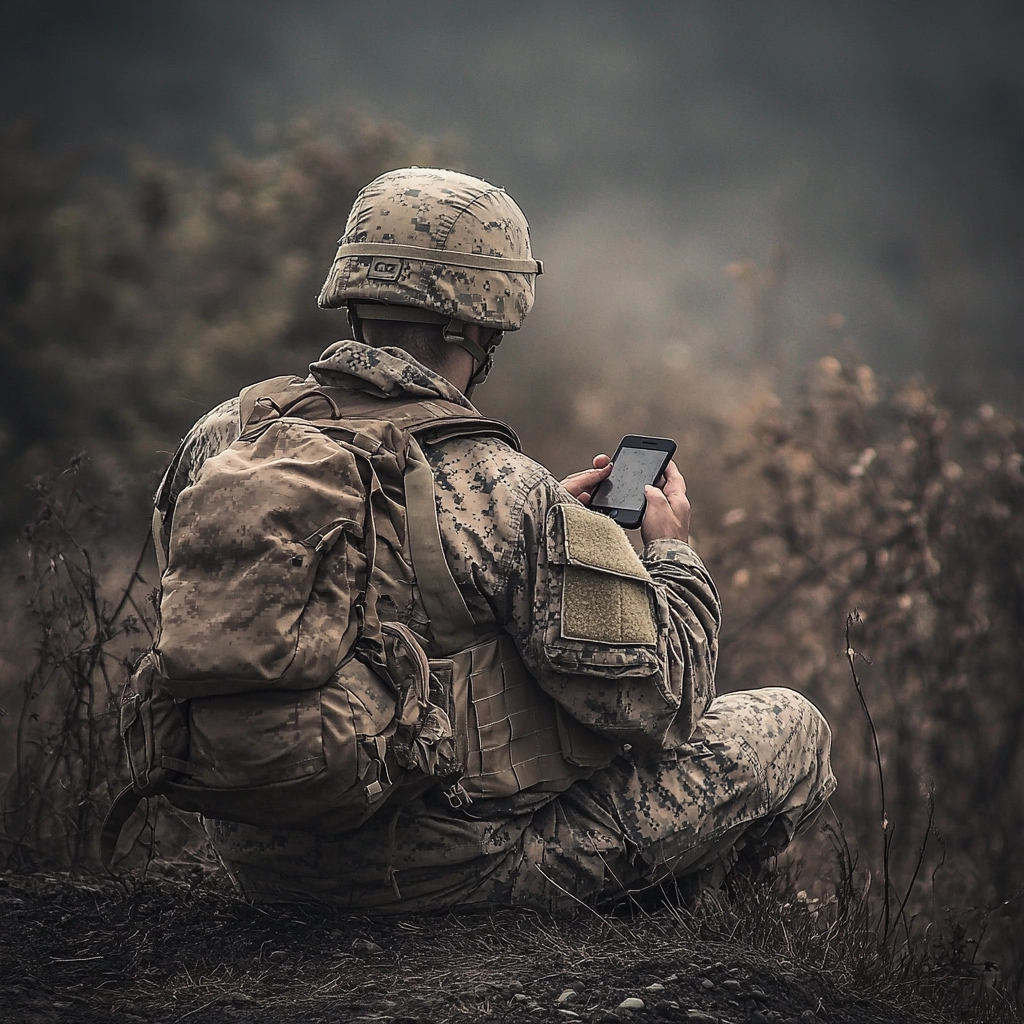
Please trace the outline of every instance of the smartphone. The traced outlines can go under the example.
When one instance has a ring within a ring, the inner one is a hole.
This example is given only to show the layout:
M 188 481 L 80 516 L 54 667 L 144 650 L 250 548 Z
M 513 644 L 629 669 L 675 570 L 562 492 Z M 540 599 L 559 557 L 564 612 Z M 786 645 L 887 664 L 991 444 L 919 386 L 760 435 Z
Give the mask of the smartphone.
M 637 435 L 626 435 L 622 440 L 613 458 L 612 472 L 595 490 L 590 503 L 590 508 L 607 515 L 627 530 L 640 527 L 646 508 L 645 485 L 653 484 L 660 478 L 676 449 L 676 443 L 672 439 Z

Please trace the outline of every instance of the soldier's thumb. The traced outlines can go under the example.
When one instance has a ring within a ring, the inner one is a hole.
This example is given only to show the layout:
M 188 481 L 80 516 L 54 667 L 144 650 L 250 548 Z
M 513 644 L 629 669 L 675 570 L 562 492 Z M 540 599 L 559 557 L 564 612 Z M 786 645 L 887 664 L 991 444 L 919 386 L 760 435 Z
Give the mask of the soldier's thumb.
M 645 490 L 645 495 L 649 506 L 663 507 L 669 505 L 668 499 L 661 489 L 652 485 L 646 485 Z

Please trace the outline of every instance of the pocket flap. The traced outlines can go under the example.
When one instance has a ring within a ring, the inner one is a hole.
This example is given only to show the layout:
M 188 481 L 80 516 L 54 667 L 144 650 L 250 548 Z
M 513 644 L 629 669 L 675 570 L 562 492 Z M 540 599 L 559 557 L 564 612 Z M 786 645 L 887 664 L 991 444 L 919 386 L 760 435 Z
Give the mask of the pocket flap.
M 562 520 L 566 563 L 650 582 L 650 576 L 620 527 L 607 517 L 579 505 L 565 503 L 556 506 Z

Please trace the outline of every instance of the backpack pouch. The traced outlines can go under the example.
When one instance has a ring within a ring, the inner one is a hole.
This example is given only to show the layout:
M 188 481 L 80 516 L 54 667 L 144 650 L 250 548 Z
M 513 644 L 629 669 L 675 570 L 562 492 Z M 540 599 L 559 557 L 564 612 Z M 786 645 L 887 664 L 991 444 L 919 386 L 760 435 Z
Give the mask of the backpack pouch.
M 159 680 L 154 671 L 152 652 L 147 652 L 138 662 L 122 694 L 120 713 L 120 729 L 134 786 L 139 795 L 147 796 L 158 792 L 163 781 L 184 766 L 189 750 L 189 734 L 184 707 L 153 683 Z
M 182 809 L 268 828 L 295 828 L 324 833 L 345 831 L 361 824 L 390 796 L 396 783 L 406 775 L 388 750 L 387 740 L 394 729 L 396 700 L 388 685 L 368 666 L 351 658 L 322 689 L 304 691 L 271 691 L 195 699 L 188 702 L 192 740 L 186 772 L 166 789 L 171 802 Z
M 212 787 L 257 787 L 313 775 L 326 768 L 323 736 L 321 690 L 269 691 L 195 699 L 188 702 L 190 740 L 189 773 L 193 782 Z M 339 778 L 340 786 L 354 781 L 354 770 L 351 779 Z
M 359 628 L 351 605 L 359 599 L 361 574 L 365 577 L 366 561 L 358 543 L 363 536 L 366 490 L 355 450 L 303 420 L 274 420 L 249 433 L 205 463 L 196 482 L 183 490 L 176 503 L 166 571 L 162 577 L 161 634 L 155 648 L 165 687 L 177 698 L 205 697 L 250 691 L 311 689 L 324 685 L 344 658 Z

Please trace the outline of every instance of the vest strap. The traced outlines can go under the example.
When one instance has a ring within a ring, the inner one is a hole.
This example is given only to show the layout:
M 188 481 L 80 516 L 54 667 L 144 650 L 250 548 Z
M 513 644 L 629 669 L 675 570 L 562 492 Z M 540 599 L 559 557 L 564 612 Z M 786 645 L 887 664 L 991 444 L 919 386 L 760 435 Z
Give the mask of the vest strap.
M 470 646 L 476 641 L 478 634 L 476 625 L 455 582 L 443 551 L 436 510 L 433 474 L 417 441 L 411 436 L 406 458 L 405 487 L 410 553 L 416 578 L 424 608 L 430 620 L 431 633 L 440 653 L 454 652 Z

